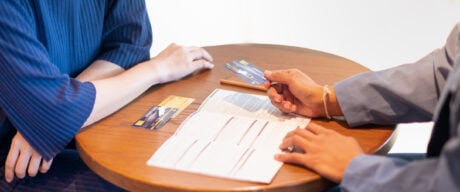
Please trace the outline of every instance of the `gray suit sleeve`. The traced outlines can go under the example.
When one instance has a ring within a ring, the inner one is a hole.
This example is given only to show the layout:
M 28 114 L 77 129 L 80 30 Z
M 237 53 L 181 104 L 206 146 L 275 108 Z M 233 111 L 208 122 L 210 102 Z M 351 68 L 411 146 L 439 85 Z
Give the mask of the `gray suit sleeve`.
M 440 157 L 430 158 L 409 162 L 401 159 L 370 155 L 362 155 L 354 158 L 347 168 L 341 184 L 342 191 L 359 192 L 371 191 L 376 192 L 399 191 L 415 191 L 419 192 L 430 191 L 460 191 L 460 185 L 459 181 L 460 175 L 460 138 L 457 136 L 451 138 L 444 146 Z M 460 124 L 457 120 L 455 129 L 457 133 L 460 133 Z
M 442 151 L 439 156 L 410 162 L 399 159 L 372 155 L 362 155 L 354 158 L 346 170 L 341 184 L 343 191 L 373 191 L 377 192 L 392 191 L 460 191 L 459 179 L 460 175 L 460 134 L 460 95 L 458 91 L 460 87 L 460 51 L 459 32 L 460 25 L 457 26 L 449 37 L 445 48 L 434 52 L 420 61 L 410 65 L 403 66 L 373 74 L 363 74 L 346 81 L 338 86 L 338 96 L 340 104 L 346 115 L 347 121 L 351 120 L 351 124 L 374 123 L 394 123 L 415 120 L 423 120 L 431 118 L 438 98 L 443 87 L 449 88 L 442 95 L 449 94 L 448 108 L 449 112 L 447 119 L 444 125 L 438 129 L 450 129 L 450 138 L 442 147 Z M 350 91 L 364 91 L 351 102 Z M 358 108 L 351 108 L 344 105 L 353 105 L 358 102 Z M 343 90 L 345 85 L 354 87 L 349 90 Z M 446 78 L 450 72 L 450 77 L 446 84 Z M 456 69 L 452 70 L 452 63 L 454 63 Z M 404 110 L 403 114 L 397 110 Z M 364 122 L 358 118 L 365 118 Z M 368 81 L 365 83 L 359 81 Z
M 394 124 L 408 122 L 416 122 L 431 121 L 436 103 L 445 84 L 446 79 L 449 73 L 452 69 L 453 57 L 455 56 L 457 39 L 455 28 L 447 40 L 445 47 L 434 51 L 420 60 L 411 64 L 407 64 L 381 71 L 364 73 L 356 75 L 335 84 L 334 87 L 340 107 L 344 113 L 345 119 L 350 126 L 357 126 L 367 124 Z

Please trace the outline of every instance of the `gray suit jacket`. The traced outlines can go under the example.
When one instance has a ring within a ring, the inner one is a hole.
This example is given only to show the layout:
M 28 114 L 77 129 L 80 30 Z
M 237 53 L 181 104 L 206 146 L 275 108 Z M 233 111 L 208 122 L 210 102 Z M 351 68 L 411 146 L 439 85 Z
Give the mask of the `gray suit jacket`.
M 393 124 L 407 122 L 420 122 L 433 120 L 435 122 L 427 151 L 427 159 L 409 162 L 399 159 L 369 155 L 361 155 L 354 159 L 347 169 L 341 185 L 343 190 L 348 191 L 435 191 L 460 191 L 460 136 L 458 135 L 460 127 L 460 22 L 455 27 L 449 36 L 444 47 L 433 52 L 415 63 L 403 65 L 382 71 L 359 74 L 334 85 L 339 103 L 344 113 L 345 119 L 350 126 L 357 126 L 365 124 Z

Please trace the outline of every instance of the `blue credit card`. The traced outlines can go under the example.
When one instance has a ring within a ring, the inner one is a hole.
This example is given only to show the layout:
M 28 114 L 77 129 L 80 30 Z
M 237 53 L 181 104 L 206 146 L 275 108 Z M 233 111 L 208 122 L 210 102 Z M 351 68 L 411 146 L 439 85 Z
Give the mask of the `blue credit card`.
M 259 85 L 267 81 L 262 70 L 255 65 L 243 59 L 238 59 L 224 64 L 225 68 L 226 68 L 234 73 L 240 77 L 244 80 L 252 85 Z
M 162 127 L 177 111 L 178 110 L 177 108 L 173 108 L 160 106 L 154 106 L 148 110 L 144 115 L 135 122 L 133 124 L 134 127 L 140 127 L 148 129 L 158 129 Z

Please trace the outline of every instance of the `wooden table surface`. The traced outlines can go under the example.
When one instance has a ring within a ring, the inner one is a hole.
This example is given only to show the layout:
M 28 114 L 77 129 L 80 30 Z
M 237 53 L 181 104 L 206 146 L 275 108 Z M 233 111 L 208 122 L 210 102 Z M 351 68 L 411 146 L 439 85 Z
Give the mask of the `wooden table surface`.
M 170 137 L 185 118 L 199 107 L 203 101 L 214 89 L 219 88 L 259 94 L 266 94 L 261 91 L 227 85 L 218 83 L 220 79 L 236 76 L 223 67 L 224 63 L 237 59 L 243 58 L 264 69 L 270 70 L 292 68 L 298 68 L 307 74 L 318 83 L 332 85 L 336 82 L 357 73 L 368 71 L 368 69 L 350 60 L 330 54 L 303 48 L 275 45 L 249 44 L 239 44 L 204 47 L 214 58 L 215 68 L 189 76 L 180 81 L 154 86 L 133 102 L 112 115 L 89 127 L 82 130 L 76 137 L 78 151 L 85 163 L 94 171 L 107 180 L 130 191 L 256 191 L 260 190 L 273 191 L 321 191 L 333 184 L 312 171 L 296 165 L 284 164 L 270 184 L 263 184 L 225 179 L 147 166 L 146 162 L 160 146 L 164 142 Z M 323 119 L 313 119 L 312 121 L 339 132 L 356 138 L 367 153 L 384 153 L 391 145 L 394 138 L 393 126 L 386 127 L 378 126 L 369 126 L 351 129 L 342 121 L 327 121 Z M 150 130 L 132 127 L 132 124 L 152 106 L 157 104 L 170 95 L 174 95 L 195 98 L 194 102 L 159 130 Z M 119 85 L 121 89 L 130 85 Z

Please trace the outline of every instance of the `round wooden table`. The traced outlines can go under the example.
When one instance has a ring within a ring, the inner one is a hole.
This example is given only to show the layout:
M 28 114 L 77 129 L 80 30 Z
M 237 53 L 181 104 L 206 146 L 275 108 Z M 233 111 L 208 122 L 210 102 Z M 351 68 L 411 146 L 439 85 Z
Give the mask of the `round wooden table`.
M 218 83 L 220 79 L 236 76 L 223 67 L 224 63 L 240 58 L 248 60 L 261 68 L 270 70 L 292 68 L 298 68 L 307 74 L 318 83 L 332 85 L 338 81 L 358 73 L 368 71 L 368 69 L 348 59 L 319 51 L 303 48 L 275 45 L 249 44 L 238 44 L 204 47 L 214 58 L 215 69 L 207 70 L 187 77 L 182 80 L 152 87 L 133 102 L 112 115 L 89 127 L 84 129 L 76 136 L 77 148 L 84 162 L 96 173 L 111 182 L 130 191 L 266 191 L 322 191 L 334 184 L 315 173 L 303 167 L 289 164 L 284 164 L 270 184 L 263 184 L 226 179 L 148 166 L 146 162 L 160 146 L 164 142 L 170 137 L 185 118 L 197 109 L 206 97 L 216 88 L 227 89 L 259 94 L 266 94 L 261 91 Z M 368 126 L 361 128 L 349 128 L 343 121 L 327 121 L 323 119 L 312 119 L 317 123 L 346 135 L 356 138 L 367 153 L 386 153 L 395 137 L 393 131 L 395 126 Z M 194 102 L 159 130 L 150 130 L 132 127 L 133 122 L 140 118 L 152 105 L 156 105 L 170 95 L 194 98 Z M 130 85 L 119 85 L 121 89 Z

